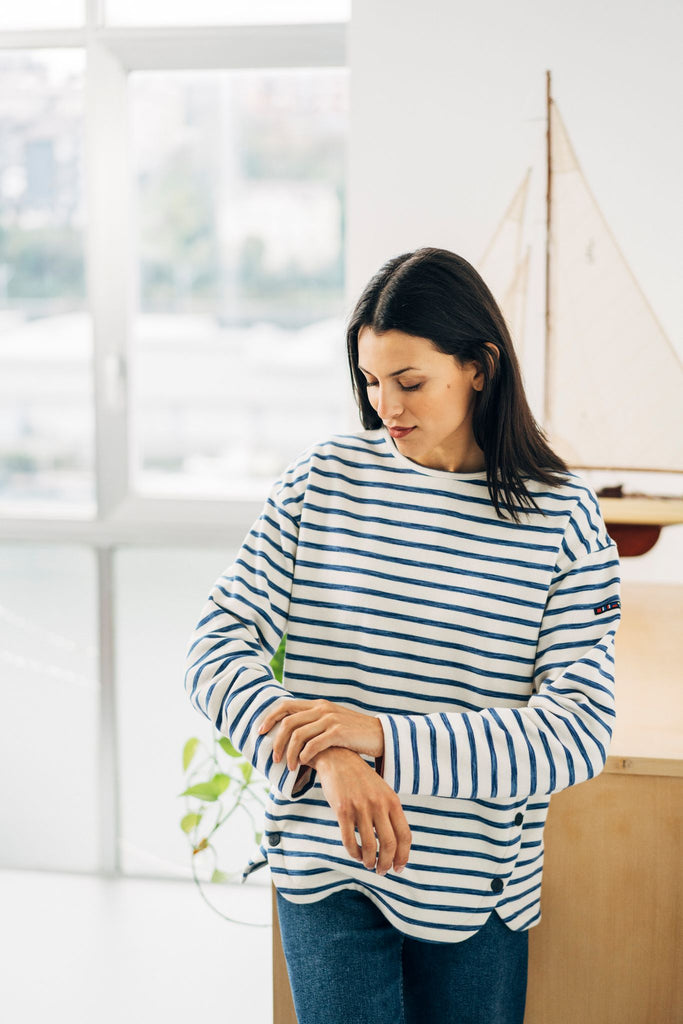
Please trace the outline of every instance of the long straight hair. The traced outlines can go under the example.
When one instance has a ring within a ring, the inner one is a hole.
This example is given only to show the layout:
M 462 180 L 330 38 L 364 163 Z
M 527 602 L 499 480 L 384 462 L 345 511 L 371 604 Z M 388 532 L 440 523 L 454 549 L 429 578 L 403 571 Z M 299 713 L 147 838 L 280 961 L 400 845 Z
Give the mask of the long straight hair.
M 484 453 L 489 494 L 498 516 L 502 518 L 501 506 L 508 510 L 515 522 L 519 522 L 518 506 L 539 507 L 523 481 L 526 477 L 554 486 L 563 483 L 570 468 L 549 446 L 547 436 L 530 411 L 510 333 L 496 301 L 478 272 L 463 258 L 445 249 L 424 247 L 388 260 L 367 284 L 350 317 L 347 329 L 347 352 L 354 393 L 364 430 L 380 429 L 382 421 L 369 402 L 365 378 L 358 367 L 358 334 L 365 325 L 377 334 L 395 330 L 431 341 L 438 350 L 455 357 L 461 366 L 474 360 L 484 373 L 484 388 L 476 393 L 472 424 L 474 438 Z M 497 354 L 485 345 L 489 341 L 497 346 Z

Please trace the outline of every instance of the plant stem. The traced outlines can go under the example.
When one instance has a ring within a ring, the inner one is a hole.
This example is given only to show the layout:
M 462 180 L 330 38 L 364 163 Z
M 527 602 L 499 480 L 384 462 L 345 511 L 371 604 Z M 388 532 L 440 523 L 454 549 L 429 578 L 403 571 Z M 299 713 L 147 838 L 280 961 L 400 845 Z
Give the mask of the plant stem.
M 193 879 L 201 897 L 210 909 L 223 919 L 232 923 L 257 927 L 272 927 L 272 924 L 237 920 L 228 916 L 221 911 L 208 899 L 203 890 L 201 882 L 196 873 L 194 859 L 192 862 L 192 869 Z

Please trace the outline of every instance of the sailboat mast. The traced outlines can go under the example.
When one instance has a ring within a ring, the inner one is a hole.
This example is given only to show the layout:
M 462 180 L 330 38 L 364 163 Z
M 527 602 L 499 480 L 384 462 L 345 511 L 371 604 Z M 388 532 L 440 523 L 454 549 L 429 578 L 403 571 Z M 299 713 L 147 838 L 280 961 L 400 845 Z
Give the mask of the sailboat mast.
M 547 177 L 546 210 L 545 265 L 545 362 L 544 385 L 544 424 L 547 431 L 550 426 L 550 404 L 551 368 L 550 364 L 551 356 L 550 266 L 551 201 L 552 168 L 551 163 L 551 72 L 546 70 L 546 81 L 547 127 L 546 135 L 547 145 Z

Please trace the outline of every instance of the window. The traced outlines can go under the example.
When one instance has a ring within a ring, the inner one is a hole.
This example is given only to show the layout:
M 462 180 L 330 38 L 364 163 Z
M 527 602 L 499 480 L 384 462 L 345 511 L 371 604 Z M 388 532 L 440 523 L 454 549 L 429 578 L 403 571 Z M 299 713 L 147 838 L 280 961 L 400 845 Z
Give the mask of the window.
M 13 30 L 68 28 L 83 26 L 85 21 L 85 0 L 59 0 L 59 4 L 53 0 L 22 0 L 21 4 L 4 4 L 0 13 L 0 31 Z
M 99 699 L 96 630 L 96 589 L 95 562 L 91 550 L 82 545 L 25 543 L 0 543 L 0 695 L 0 800 L 5 818 L 0 855 L 0 867 L 22 867 L 93 872 L 98 866 L 98 799 L 96 769 Z
M 258 497 L 286 464 L 316 438 L 341 427 L 347 395 L 344 372 L 344 180 L 346 117 L 346 73 L 340 68 L 216 72 L 145 72 L 131 75 L 130 90 L 137 199 L 138 303 L 133 331 L 132 390 L 135 488 L 143 493 Z
M 0 148 L 0 418 L 0 508 L 18 515 L 48 507 L 65 514 L 94 513 L 94 418 L 91 355 L 92 333 L 85 286 L 84 231 L 85 220 L 83 146 L 85 53 L 81 50 L 25 50 L 0 52 L 2 144 Z
M 348 88 L 345 51 L 347 4 L 318 2 L 239 5 L 108 2 L 83 4 L 23 4 L 21 15 L 0 14 L 0 395 L 0 687 L 5 705 L 0 734 L 0 791 L 13 823 L 2 866 L 188 877 L 181 849 L 180 753 L 185 739 L 211 730 L 185 697 L 182 675 L 184 647 L 213 580 L 229 565 L 277 475 L 303 448 L 330 431 L 354 429 L 345 361 L 345 158 Z M 137 781 L 147 775 L 158 792 L 153 813 Z M 253 841 L 252 823 L 246 821 L 240 857 Z M 192 12 L 191 46 L 179 13 Z
M 145 25 L 166 26 L 189 25 L 288 24 L 337 21 L 342 22 L 348 20 L 350 13 L 350 0 L 228 0 L 196 0 L 190 5 L 184 0 L 106 0 L 107 23 L 111 25 L 141 26 Z

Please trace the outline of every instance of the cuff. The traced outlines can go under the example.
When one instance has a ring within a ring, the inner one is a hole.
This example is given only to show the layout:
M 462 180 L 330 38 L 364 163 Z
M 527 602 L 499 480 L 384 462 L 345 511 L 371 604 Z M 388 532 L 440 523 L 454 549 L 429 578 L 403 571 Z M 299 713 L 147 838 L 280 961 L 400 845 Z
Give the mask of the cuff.
M 314 778 L 316 773 L 312 767 L 307 765 L 301 765 L 292 790 L 292 795 L 298 795 L 307 791 L 314 785 Z
M 280 795 L 286 799 L 296 799 L 302 796 L 314 786 L 317 776 L 317 772 L 310 766 L 306 765 L 302 765 L 294 771 L 290 771 L 287 767 L 285 762 L 283 772 L 275 787 Z
M 271 786 L 279 796 L 285 799 L 296 799 L 302 796 L 314 786 L 317 778 L 317 773 L 313 767 L 308 765 L 301 765 L 293 771 L 289 771 L 285 757 L 278 763 L 273 762 L 273 747 L 278 732 L 282 725 L 279 720 L 267 734 L 259 735 L 256 743 L 255 758 L 257 765 L 268 780 Z
M 375 767 L 383 779 L 394 791 L 399 792 L 400 780 L 400 764 L 398 752 L 398 739 L 396 722 L 394 716 L 383 713 L 376 715 L 381 724 L 384 738 L 384 752 L 380 757 L 375 759 Z

